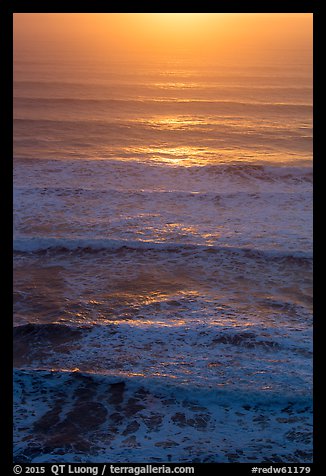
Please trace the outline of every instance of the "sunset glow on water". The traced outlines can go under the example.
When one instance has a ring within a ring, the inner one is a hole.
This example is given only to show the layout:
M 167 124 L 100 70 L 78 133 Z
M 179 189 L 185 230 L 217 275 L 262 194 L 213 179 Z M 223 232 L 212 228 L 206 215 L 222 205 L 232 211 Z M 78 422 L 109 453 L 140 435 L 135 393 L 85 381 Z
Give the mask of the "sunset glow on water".
M 262 462 L 309 463 L 312 459 L 311 387 L 312 375 L 312 14 L 155 14 L 14 14 L 14 252 L 15 460 L 19 462 Z

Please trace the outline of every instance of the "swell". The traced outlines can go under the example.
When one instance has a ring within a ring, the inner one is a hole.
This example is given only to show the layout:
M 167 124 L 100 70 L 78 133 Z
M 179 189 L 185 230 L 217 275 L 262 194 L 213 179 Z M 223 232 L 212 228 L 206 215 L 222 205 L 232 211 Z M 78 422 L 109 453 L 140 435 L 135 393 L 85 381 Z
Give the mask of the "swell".
M 311 262 L 312 258 L 311 253 L 301 251 L 285 252 L 269 249 L 258 249 L 202 245 L 194 244 L 149 241 L 102 239 L 70 239 L 52 238 L 34 237 L 32 238 L 23 238 L 14 240 L 14 252 L 19 253 L 60 253 L 75 252 L 81 254 L 89 254 L 102 252 L 137 251 L 144 252 L 148 251 L 167 252 L 203 252 L 207 254 L 224 254 L 234 256 L 240 256 L 246 258 L 263 258 L 269 260 L 281 260 L 306 264 Z
M 203 109 L 203 110 L 215 108 L 216 113 L 221 112 L 230 112 L 233 116 L 236 111 L 249 112 L 266 112 L 266 110 L 277 113 L 282 112 L 311 114 L 312 108 L 311 104 L 279 102 L 230 101 L 224 100 L 186 99 L 173 98 L 173 100 L 169 99 L 147 99 L 105 99 L 61 98 L 41 98 L 15 97 L 15 101 L 21 106 L 45 107 L 48 106 L 52 107 L 63 106 L 88 107 L 99 106 L 112 109 L 126 109 L 126 107 L 133 110 L 140 110 L 146 108 L 152 109 L 154 107 L 161 109 L 177 109 L 186 110 L 187 108 L 196 109 Z
M 77 119 L 73 120 L 63 117 L 58 120 L 52 119 L 28 119 L 18 118 L 14 119 L 15 136 L 15 143 L 23 142 L 27 140 L 21 135 L 28 134 L 36 128 L 45 135 L 43 140 L 47 144 L 49 139 L 47 134 L 51 133 L 53 139 L 59 136 L 71 140 L 78 139 L 79 147 L 92 147 L 92 142 L 96 141 L 96 145 L 114 143 L 118 145 L 119 141 L 123 141 L 124 146 L 135 144 L 144 144 L 148 138 L 153 144 L 153 137 L 155 133 L 155 143 L 159 145 L 162 140 L 169 140 L 170 147 L 184 145 L 188 146 L 192 145 L 197 146 L 203 143 L 207 144 L 207 134 L 211 135 L 209 148 L 227 145 L 230 140 L 234 147 L 257 147 L 261 146 L 268 147 L 282 147 L 299 150 L 311 147 L 312 134 L 311 129 L 305 128 L 298 129 L 296 125 L 285 128 L 269 126 L 262 129 L 258 129 L 254 132 L 245 124 L 240 128 L 228 123 L 217 123 L 211 120 L 194 122 L 182 120 L 163 123 L 155 121 L 113 121 L 81 120 Z M 92 141 L 86 140 L 80 142 L 80 134 L 92 137 Z M 43 139 L 40 135 L 39 141 Z
M 40 86 L 47 87 L 53 91 L 56 88 L 65 88 L 70 87 L 75 90 L 78 89 L 86 91 L 91 88 L 110 91 L 112 88 L 116 88 L 120 91 L 126 89 L 134 92 L 137 89 L 153 90 L 173 88 L 177 86 L 178 90 L 185 89 L 195 90 L 200 89 L 219 90 L 223 84 L 223 91 L 228 89 L 245 91 L 252 93 L 252 87 L 242 81 L 238 83 L 229 83 L 229 77 L 225 76 L 225 81 L 218 82 L 216 78 L 212 78 L 206 77 L 204 82 L 201 75 L 199 78 L 194 77 L 192 82 L 188 76 L 179 78 L 178 82 L 135 82 L 133 77 L 133 82 L 123 82 L 120 80 L 126 77 L 121 76 L 119 81 L 107 83 L 107 81 L 94 83 L 79 81 L 67 81 L 61 80 L 59 81 L 45 80 L 40 81 L 36 80 L 14 80 L 14 86 L 23 91 L 29 86 L 32 88 L 40 89 Z M 281 84 L 270 83 L 268 84 L 256 84 L 254 88 L 265 91 L 276 91 L 280 93 L 290 93 L 294 91 L 298 91 L 308 93 L 312 93 L 312 87 L 305 85 L 298 85 L 292 82 L 290 86 L 285 86 Z M 264 78 L 260 76 L 245 77 L 250 82 Z M 219 75 L 220 81 L 223 77 Z M 276 78 L 267 78 L 270 80 Z

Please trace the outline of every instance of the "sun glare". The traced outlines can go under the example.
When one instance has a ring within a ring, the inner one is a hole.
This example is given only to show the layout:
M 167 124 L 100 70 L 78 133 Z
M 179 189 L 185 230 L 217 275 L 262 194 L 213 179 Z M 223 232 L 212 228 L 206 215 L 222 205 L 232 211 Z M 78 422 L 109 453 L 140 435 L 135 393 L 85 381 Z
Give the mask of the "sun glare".
M 312 15 L 277 14 L 273 15 L 259 14 L 204 13 L 102 13 L 100 14 L 55 14 L 15 15 L 15 50 L 20 43 L 24 49 L 35 44 L 39 50 L 64 50 L 65 54 L 113 57 L 130 61 L 145 61 L 169 58 L 187 57 L 194 61 L 209 57 L 222 61 L 231 59 L 235 63 L 259 62 L 274 50 L 276 56 L 281 55 L 285 44 L 289 49 L 298 48 L 304 54 L 311 42 Z
M 208 27 L 209 14 L 197 13 L 151 13 L 153 14 L 144 15 L 143 19 L 145 27 L 150 29 L 154 36 L 157 36 L 168 39 L 172 37 L 181 41 L 188 41 L 195 38 L 199 39 L 201 35 L 205 34 L 205 26 Z
M 151 14 L 151 19 L 156 25 L 160 25 L 165 28 L 165 27 L 174 28 L 194 28 L 199 26 L 205 18 L 207 18 L 208 14 L 196 13 L 158 13 L 154 14 Z

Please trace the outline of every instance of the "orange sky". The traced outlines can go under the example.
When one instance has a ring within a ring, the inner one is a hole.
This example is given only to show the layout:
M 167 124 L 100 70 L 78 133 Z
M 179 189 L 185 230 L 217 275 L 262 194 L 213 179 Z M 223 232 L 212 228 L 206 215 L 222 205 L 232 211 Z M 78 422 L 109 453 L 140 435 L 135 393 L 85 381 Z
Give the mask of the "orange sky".
M 38 52 L 81 55 L 116 56 L 123 59 L 147 60 L 155 58 L 184 55 L 197 59 L 205 57 L 227 60 L 255 62 L 270 58 L 274 61 L 278 59 L 286 61 L 289 54 L 298 61 L 302 60 L 311 60 L 312 50 L 312 14 L 280 14 L 276 13 L 254 14 L 161 13 L 83 14 L 16 14 L 14 16 L 14 47 L 16 53 L 31 54 Z

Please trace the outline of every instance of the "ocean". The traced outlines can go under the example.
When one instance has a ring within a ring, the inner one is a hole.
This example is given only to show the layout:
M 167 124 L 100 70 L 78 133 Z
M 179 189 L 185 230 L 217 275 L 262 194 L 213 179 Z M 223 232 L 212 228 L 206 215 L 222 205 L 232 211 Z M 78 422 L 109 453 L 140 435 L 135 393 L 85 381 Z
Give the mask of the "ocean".
M 59 63 L 52 56 L 40 58 L 17 57 L 14 74 L 14 457 L 16 462 L 275 462 L 308 463 L 312 461 L 312 86 L 310 69 L 301 64 L 252 66 L 204 64 L 197 65 L 185 60 L 133 65 L 110 61 L 81 64 L 78 59 Z

